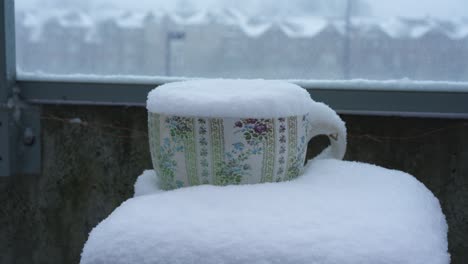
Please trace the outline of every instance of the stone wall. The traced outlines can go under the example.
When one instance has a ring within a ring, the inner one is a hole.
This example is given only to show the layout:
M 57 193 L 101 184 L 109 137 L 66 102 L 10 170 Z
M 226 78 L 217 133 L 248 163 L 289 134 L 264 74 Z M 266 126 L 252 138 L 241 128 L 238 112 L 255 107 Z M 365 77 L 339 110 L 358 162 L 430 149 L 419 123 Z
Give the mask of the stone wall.
M 57 106 L 45 106 L 42 115 L 42 175 L 22 175 L 0 179 L 0 264 L 79 263 L 81 250 L 90 230 L 133 194 L 133 185 L 138 175 L 145 169 L 152 168 L 147 140 L 146 109 L 136 107 Z M 346 159 L 373 163 L 384 167 L 402 170 L 414 175 L 428 187 L 439 198 L 449 224 L 449 246 L 453 263 L 468 263 L 468 120 L 454 120 L 358 116 L 344 115 L 349 135 Z M 318 138 L 310 143 L 309 157 L 316 153 L 325 140 Z M 67 122 L 71 118 L 81 118 L 80 124 Z

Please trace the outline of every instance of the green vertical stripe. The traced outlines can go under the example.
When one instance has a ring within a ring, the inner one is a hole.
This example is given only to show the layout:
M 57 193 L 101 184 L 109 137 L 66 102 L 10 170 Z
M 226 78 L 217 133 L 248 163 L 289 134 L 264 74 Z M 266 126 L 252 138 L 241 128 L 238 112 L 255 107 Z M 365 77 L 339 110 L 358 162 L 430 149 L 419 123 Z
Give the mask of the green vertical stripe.
M 263 162 L 262 171 L 261 182 L 272 182 L 273 180 L 274 169 L 275 159 L 276 154 L 275 151 L 275 124 L 274 120 L 276 119 L 271 119 L 270 130 L 266 136 L 266 137 L 263 142 L 264 149 L 263 154 Z
M 197 165 L 197 156 L 195 142 L 196 138 L 195 123 L 195 118 L 190 118 L 190 125 L 189 130 L 190 128 L 191 133 L 187 135 L 184 139 L 184 148 L 185 160 L 186 174 L 188 178 L 189 185 L 198 185 L 199 181 Z
M 155 171 L 159 174 L 160 172 L 160 151 L 161 147 L 160 130 L 160 115 L 155 113 L 148 113 L 148 117 L 149 135 L 148 133 L 150 148 L 150 152 L 151 154 L 153 167 Z M 160 177 L 163 175 L 158 175 L 156 176 Z
M 287 179 L 291 179 L 297 176 L 298 175 L 292 175 L 294 170 L 290 169 L 295 165 L 295 160 L 297 157 L 297 117 L 288 117 L 288 130 L 287 128 L 288 134 L 288 154 L 286 170 L 286 177 Z
M 223 120 L 218 118 L 211 118 L 210 121 L 211 134 L 212 160 L 212 167 L 213 183 L 216 185 L 221 185 L 220 178 L 222 162 L 224 159 L 224 137 Z

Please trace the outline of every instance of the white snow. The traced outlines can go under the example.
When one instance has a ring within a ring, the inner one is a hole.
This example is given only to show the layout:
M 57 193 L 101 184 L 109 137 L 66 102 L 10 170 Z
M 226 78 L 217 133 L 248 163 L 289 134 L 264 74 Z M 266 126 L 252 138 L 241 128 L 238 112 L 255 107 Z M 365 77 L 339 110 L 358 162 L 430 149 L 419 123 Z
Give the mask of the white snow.
M 58 21 L 62 27 L 78 27 L 89 28 L 94 26 L 92 19 L 90 18 L 88 14 L 81 12 L 75 11 L 71 11 L 69 12 L 65 12 L 59 15 L 58 20 Z
M 31 32 L 29 37 L 31 41 L 35 42 L 39 41 L 42 35 L 43 26 L 44 22 L 44 18 L 43 17 L 31 12 L 24 12 L 19 14 L 20 22 L 24 27 L 30 28 Z
M 143 27 L 144 25 L 145 19 L 148 15 L 150 13 L 142 12 L 123 12 L 115 21 L 118 26 L 122 28 L 128 28 L 139 29 Z
M 248 19 L 248 16 L 242 12 L 237 9 L 233 8 L 224 8 L 217 10 L 213 10 L 213 11 L 209 13 L 211 14 L 213 18 L 217 23 L 229 25 L 237 25 L 240 21 L 244 21 Z
M 201 263 L 205 264 L 232 263 L 322 263 L 357 263 L 442 264 L 449 263 L 450 257 L 447 251 L 447 225 L 438 201 L 430 191 L 413 177 L 405 173 L 362 163 L 331 160 L 316 160 L 307 166 L 304 176 L 289 182 L 219 187 L 206 185 L 181 189 L 136 197 L 125 202 L 106 219 L 93 229 L 83 249 L 81 264 L 160 263 Z M 141 189 L 144 181 L 153 187 L 154 175 L 146 171 L 135 190 L 139 194 L 157 192 L 156 188 L 147 187 Z
M 170 83 L 157 87 L 148 94 L 147 109 L 151 112 L 173 115 L 213 117 L 265 117 L 263 118 L 276 117 L 294 116 L 306 114 L 312 109 L 312 101 L 308 92 L 304 89 L 294 84 L 282 81 L 260 80 L 207 79 L 205 80 L 196 80 Z
M 279 24 L 280 27 L 287 36 L 293 38 L 304 37 L 309 38 L 315 36 L 321 32 L 328 26 L 328 22 L 326 19 L 318 17 L 312 17 L 298 17 L 285 19 L 283 22 Z
M 412 38 L 420 38 L 432 30 L 433 26 L 434 25 L 426 24 L 420 24 L 422 25 L 415 26 L 411 28 L 409 35 Z
M 141 75 L 110 75 L 88 74 L 55 74 L 47 73 L 39 71 L 33 72 L 27 72 L 18 70 L 17 75 L 18 80 L 29 81 L 71 82 L 99 83 L 131 84 L 146 84 L 157 85 L 177 81 L 188 80 L 188 78 L 182 77 L 153 76 Z
M 389 37 L 394 38 L 401 38 L 407 36 L 408 34 L 409 27 L 403 23 L 404 22 L 400 19 L 392 18 L 388 19 L 382 20 L 378 23 L 378 25 Z
M 134 185 L 134 197 L 162 192 L 163 191 L 158 189 L 158 178 L 154 170 L 145 170 L 142 175 L 140 175 Z
M 81 124 L 85 123 L 80 119 L 82 118 L 70 118 L 68 121 L 69 123 L 74 124 Z
M 383 19 L 384 18 L 378 18 L 359 17 L 351 19 L 352 26 L 358 31 L 363 33 L 363 35 L 375 29 L 380 30 L 388 36 L 395 39 L 401 39 L 410 38 L 417 39 L 422 37 L 429 32 L 435 30 L 439 30 L 443 34 L 450 36 L 450 32 L 442 29 L 437 21 L 429 18 L 425 18 L 417 20 L 412 23 L 402 18 L 395 18 L 395 17 Z
M 309 89 L 332 90 L 357 90 L 380 91 L 391 91 L 434 92 L 443 92 L 464 93 L 468 92 L 468 82 L 442 81 L 422 81 L 403 78 L 405 79 L 385 80 L 352 79 L 350 80 L 307 80 L 293 79 L 288 81 Z
M 239 20 L 238 23 L 240 24 L 238 24 L 242 31 L 248 36 L 252 38 L 256 38 L 262 35 L 263 34 L 272 27 L 272 23 L 268 21 L 257 21 L 254 19 L 246 19 L 242 20 Z
M 193 14 L 187 15 L 185 16 L 177 13 L 173 13 L 169 14 L 170 19 L 176 24 L 181 25 L 199 25 L 209 23 L 208 12 L 204 12 L 200 11 L 202 12 L 194 12 Z
M 312 38 L 329 27 L 334 27 L 339 34 L 345 34 L 345 22 L 342 18 L 313 15 L 287 15 L 278 17 L 256 16 L 236 8 L 228 8 L 195 10 L 191 12 L 182 14 L 174 10 L 166 10 L 160 9 L 156 10 L 146 9 L 141 10 L 117 9 L 108 8 L 106 9 L 89 10 L 89 12 L 77 11 L 69 12 L 65 10 L 55 9 L 44 11 L 26 9 L 20 11 L 19 22 L 33 30 L 31 38 L 36 39 L 40 38 L 42 33 L 41 29 L 45 22 L 51 19 L 57 19 L 63 27 L 80 27 L 96 30 L 97 25 L 103 21 L 114 21 L 118 27 L 139 29 L 145 27 L 145 20 L 151 13 L 157 23 L 162 23 L 162 18 L 166 16 L 170 18 L 173 23 L 180 26 L 197 26 L 213 23 L 223 25 L 236 25 L 247 37 L 258 38 L 269 30 L 276 27 L 289 37 L 294 38 Z M 381 30 L 392 38 L 420 38 L 432 30 L 436 30 L 452 39 L 463 39 L 468 35 L 466 22 L 459 18 L 448 18 L 443 21 L 452 25 L 452 27 L 441 27 L 442 20 L 438 20 L 431 17 L 415 17 L 411 19 L 399 17 L 352 17 L 351 22 L 353 27 L 364 34 L 371 29 Z
M 468 38 L 468 20 L 460 20 L 456 22 L 456 26 L 454 30 L 450 35 L 451 38 L 454 39 L 458 40 L 466 38 Z
M 325 80 L 303 79 L 287 79 L 282 81 L 284 81 L 296 84 L 304 88 L 330 90 L 366 90 L 389 91 L 404 91 L 427 92 L 447 92 L 464 93 L 468 92 L 468 82 L 446 81 L 425 81 L 406 79 L 380 80 L 357 79 L 345 80 Z M 81 82 L 90 83 L 105 83 L 128 84 L 147 84 L 156 85 L 179 81 L 196 80 L 201 80 L 204 78 L 173 77 L 157 76 L 129 75 L 102 75 L 80 74 L 53 74 L 41 72 L 25 72 L 18 68 L 17 79 L 21 81 Z

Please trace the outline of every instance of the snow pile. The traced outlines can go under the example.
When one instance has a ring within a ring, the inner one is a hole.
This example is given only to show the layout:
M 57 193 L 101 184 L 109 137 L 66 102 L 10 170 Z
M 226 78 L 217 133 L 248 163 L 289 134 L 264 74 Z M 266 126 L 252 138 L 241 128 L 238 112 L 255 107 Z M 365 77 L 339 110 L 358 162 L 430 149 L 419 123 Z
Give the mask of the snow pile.
M 82 253 L 81 264 L 160 263 L 253 263 L 393 263 L 430 264 L 449 263 L 450 257 L 447 251 L 447 226 L 438 201 L 427 188 L 410 175 L 399 171 L 389 170 L 366 164 L 333 160 L 316 160 L 308 166 L 304 175 L 290 182 L 219 187 L 206 185 L 181 189 L 133 198 L 124 203 L 92 231 Z M 146 178 L 155 176 L 146 172 L 142 177 Z M 141 193 L 141 185 L 137 185 L 136 193 Z
M 158 178 L 154 170 L 145 170 L 141 176 L 140 175 L 134 185 L 134 195 L 135 197 L 156 193 L 161 192 L 163 191 L 158 189 Z
M 313 103 L 308 92 L 304 89 L 294 84 L 282 81 L 260 80 L 239 80 L 217 79 L 211 79 L 207 80 L 197 80 L 171 83 L 160 86 L 150 92 L 148 96 L 147 105 L 147 109 L 151 112 L 173 115 L 215 117 L 237 117 L 241 118 L 248 117 L 261 117 L 265 118 L 274 117 L 280 117 L 302 115 L 312 110 Z

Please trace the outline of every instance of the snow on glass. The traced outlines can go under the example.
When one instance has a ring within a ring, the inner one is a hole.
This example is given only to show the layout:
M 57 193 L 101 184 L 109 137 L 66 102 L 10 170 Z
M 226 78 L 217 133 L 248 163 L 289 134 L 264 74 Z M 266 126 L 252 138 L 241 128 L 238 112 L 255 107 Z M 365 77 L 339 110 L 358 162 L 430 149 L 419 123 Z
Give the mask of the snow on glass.
M 17 50 L 18 71 L 32 73 L 164 76 L 289 79 L 346 79 L 359 78 L 383 80 L 407 78 L 415 80 L 468 81 L 468 19 L 461 16 L 456 10 L 466 10 L 466 6 L 457 3 L 453 0 L 443 1 L 444 5 L 432 0 L 418 1 L 417 6 L 407 1 L 326 0 L 316 1 L 300 0 L 282 1 L 217 1 L 213 0 L 197 1 L 139 1 L 138 5 L 125 1 L 98 1 L 18 0 L 16 16 Z M 353 3 L 350 12 L 346 12 L 346 3 Z
M 202 263 L 207 264 L 228 263 L 322 263 L 354 263 L 447 264 L 451 261 L 447 249 L 447 225 L 438 200 L 425 186 L 409 174 L 362 163 L 333 160 L 315 160 L 306 167 L 305 174 L 294 180 L 288 182 L 218 187 L 206 185 L 162 192 L 157 189 L 157 179 L 154 171 L 145 171 L 135 185 L 135 197 L 125 202 L 91 232 L 83 250 L 81 264 L 108 263 Z

